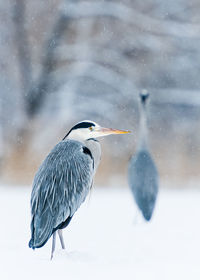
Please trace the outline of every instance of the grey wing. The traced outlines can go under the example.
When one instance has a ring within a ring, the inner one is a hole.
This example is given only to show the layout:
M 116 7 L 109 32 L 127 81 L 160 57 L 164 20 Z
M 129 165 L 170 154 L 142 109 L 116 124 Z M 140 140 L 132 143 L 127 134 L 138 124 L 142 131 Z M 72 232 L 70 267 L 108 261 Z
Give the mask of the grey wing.
M 158 191 L 158 174 L 156 166 L 149 152 L 143 150 L 139 152 L 134 156 L 133 156 L 129 164 L 129 184 L 132 191 L 137 204 L 141 210 L 145 218 L 148 220 L 151 218 L 155 204 Z
M 68 218 L 72 216 L 84 201 L 90 189 L 94 175 L 93 160 L 90 154 L 84 153 L 83 145 L 77 141 L 70 140 L 59 143 L 47 157 L 36 174 L 34 181 L 32 194 L 31 198 L 32 218 L 31 228 L 32 232 L 32 237 L 29 246 L 34 248 L 43 246 L 52 234 L 53 230 L 66 220 Z

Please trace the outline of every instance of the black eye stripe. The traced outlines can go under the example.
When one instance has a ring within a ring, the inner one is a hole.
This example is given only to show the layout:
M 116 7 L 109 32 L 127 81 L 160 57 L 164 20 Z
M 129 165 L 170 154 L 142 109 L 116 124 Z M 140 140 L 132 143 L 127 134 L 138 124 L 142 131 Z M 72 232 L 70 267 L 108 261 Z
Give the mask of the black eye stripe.
M 80 128 L 88 128 L 92 126 L 95 126 L 95 124 L 88 122 L 81 122 L 83 123 L 79 123 L 74 126 L 71 130 L 72 130 Z
M 149 95 L 148 93 L 144 95 L 144 94 L 141 93 L 140 95 L 142 103 L 146 103 L 144 102 L 148 99 Z
M 81 128 L 88 128 L 92 126 L 95 126 L 95 124 L 90 122 L 82 122 L 75 125 L 75 126 L 71 128 L 69 132 L 67 133 L 63 139 L 64 140 L 71 132 L 73 130 Z

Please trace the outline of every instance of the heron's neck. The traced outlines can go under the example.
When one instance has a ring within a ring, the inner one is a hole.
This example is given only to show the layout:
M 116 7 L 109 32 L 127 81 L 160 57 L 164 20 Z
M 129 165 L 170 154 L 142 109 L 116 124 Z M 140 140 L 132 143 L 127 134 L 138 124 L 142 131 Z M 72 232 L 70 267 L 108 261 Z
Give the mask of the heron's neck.
M 89 139 L 85 141 L 84 140 L 84 145 L 90 150 L 94 159 L 94 169 L 96 172 L 97 167 L 98 167 L 101 157 L 101 147 L 99 141 L 93 138 L 91 138 Z
M 141 104 L 140 122 L 140 128 L 139 145 L 139 149 L 143 149 L 147 148 L 148 144 L 148 136 L 147 121 L 146 112 L 146 108 L 145 104 Z
M 66 137 L 67 139 L 76 140 L 74 141 L 84 142 L 85 140 L 85 136 L 82 132 L 82 131 L 76 129 L 71 131 L 70 131 Z

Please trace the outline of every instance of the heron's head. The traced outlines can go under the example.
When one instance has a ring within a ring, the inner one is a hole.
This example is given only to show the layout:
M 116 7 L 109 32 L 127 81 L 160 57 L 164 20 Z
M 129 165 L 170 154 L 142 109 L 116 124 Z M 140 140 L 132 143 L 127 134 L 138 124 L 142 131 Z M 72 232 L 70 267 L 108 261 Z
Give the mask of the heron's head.
M 67 138 L 67 139 L 71 139 L 80 141 L 84 141 L 91 138 L 95 138 L 109 135 L 114 134 L 126 134 L 131 132 L 129 131 L 121 130 L 109 128 L 105 128 L 92 121 L 88 120 L 85 120 L 78 123 L 74 126 L 71 129 L 64 138 L 63 140 Z
M 140 99 L 142 104 L 145 105 L 147 100 L 148 100 L 149 96 L 149 94 L 147 90 L 142 90 L 140 94 Z

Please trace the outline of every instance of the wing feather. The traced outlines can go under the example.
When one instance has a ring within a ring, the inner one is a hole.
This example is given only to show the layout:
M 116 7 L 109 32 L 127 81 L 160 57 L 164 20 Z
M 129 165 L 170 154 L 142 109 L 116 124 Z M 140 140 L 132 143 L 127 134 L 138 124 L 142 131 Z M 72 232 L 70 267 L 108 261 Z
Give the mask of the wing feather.
M 50 237 L 54 229 L 56 228 L 68 218 L 73 216 L 76 211 L 84 201 L 90 189 L 94 175 L 93 164 L 93 159 L 88 155 L 83 152 L 83 144 L 77 141 L 67 140 L 57 144 L 44 161 L 36 174 L 33 184 L 33 188 L 31 198 L 32 222 L 31 225 L 32 237 L 29 246 L 34 248 L 43 246 Z
M 149 152 L 145 150 L 141 150 L 134 155 L 131 160 L 129 164 L 129 184 L 133 194 L 136 202 L 139 208 L 142 212 L 145 219 L 150 220 L 153 212 L 156 201 L 158 190 L 158 174 L 156 166 Z

